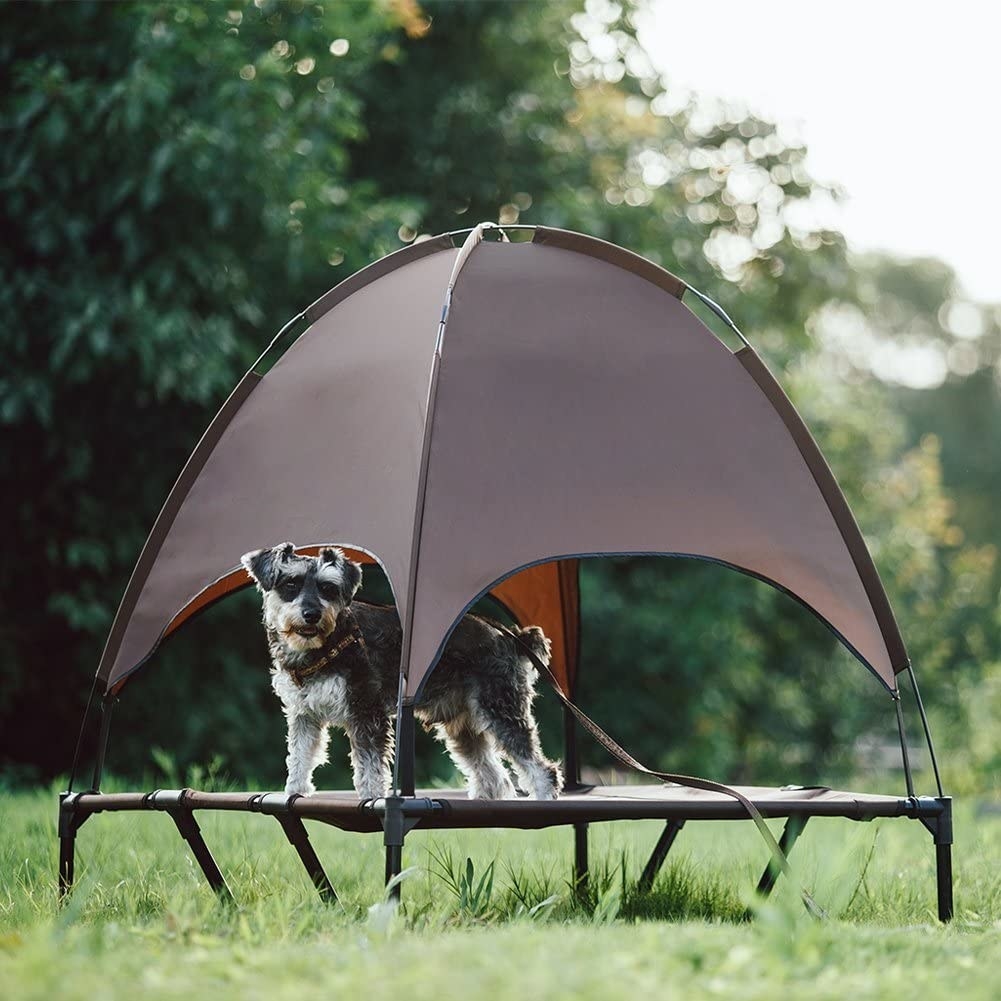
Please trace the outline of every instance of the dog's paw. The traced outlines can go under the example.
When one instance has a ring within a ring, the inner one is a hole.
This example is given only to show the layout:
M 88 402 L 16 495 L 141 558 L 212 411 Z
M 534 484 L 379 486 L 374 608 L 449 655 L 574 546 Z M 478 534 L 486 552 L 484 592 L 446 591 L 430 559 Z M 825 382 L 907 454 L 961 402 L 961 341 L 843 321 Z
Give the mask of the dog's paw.
M 557 800 L 559 793 L 558 789 L 552 786 L 548 786 L 537 789 L 533 799 L 541 801 L 548 801 Z
M 562 770 L 558 764 L 550 764 L 543 769 L 541 774 L 535 777 L 533 798 L 537 800 L 556 800 L 563 788 L 563 779 Z
M 308 796 L 313 794 L 317 791 L 312 781 L 300 782 L 295 782 L 290 780 L 286 783 L 285 790 L 286 795 L 297 795 Z
M 468 793 L 468 799 L 497 800 L 517 799 L 517 792 L 514 785 L 508 776 L 504 774 L 490 777 L 478 781 L 474 780 L 470 782 Z

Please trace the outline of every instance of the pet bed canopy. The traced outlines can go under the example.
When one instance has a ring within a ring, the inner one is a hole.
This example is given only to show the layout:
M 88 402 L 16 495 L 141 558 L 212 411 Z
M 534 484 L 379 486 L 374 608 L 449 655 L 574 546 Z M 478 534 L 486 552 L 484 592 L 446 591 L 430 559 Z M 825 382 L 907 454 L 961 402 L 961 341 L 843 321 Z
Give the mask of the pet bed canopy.
M 748 344 L 732 353 L 681 301 L 686 284 L 640 257 L 591 237 L 539 227 L 530 242 L 483 241 L 480 226 L 458 251 L 448 236 L 428 240 L 385 258 L 341 284 L 304 311 L 308 328 L 265 375 L 247 373 L 199 443 L 155 524 L 115 620 L 97 675 L 106 690 L 117 690 L 165 636 L 204 604 L 248 582 L 239 555 L 290 539 L 307 547 L 334 542 L 374 555 L 385 570 L 404 624 L 406 695 L 416 697 L 450 630 L 476 597 L 494 588 L 515 613 L 532 604 L 558 645 L 557 676 L 569 685 L 568 649 L 577 611 L 567 584 L 573 572 L 544 572 L 501 583 L 519 569 L 588 554 L 661 553 L 707 558 L 764 579 L 791 594 L 821 617 L 890 690 L 908 659 L 890 607 L 855 521 L 815 443 L 777 383 Z
M 553 672 L 565 697 L 573 692 L 577 661 L 578 559 L 595 554 L 668 554 L 711 560 L 761 579 L 795 597 L 829 626 L 895 698 L 909 796 L 871 797 L 828 791 L 747 790 L 760 813 L 790 818 L 782 848 L 789 847 L 808 816 L 908 816 L 930 827 L 938 850 L 939 915 L 951 915 L 951 800 L 915 796 L 903 735 L 897 674 L 912 671 L 891 608 L 856 523 L 813 438 L 760 358 L 718 307 L 678 278 L 626 250 L 581 234 L 541 227 L 512 227 L 530 234 L 529 241 L 488 240 L 481 224 L 458 245 L 453 233 L 430 239 L 386 257 L 338 285 L 285 326 L 272 348 L 306 327 L 263 375 L 271 349 L 237 386 L 196 447 L 158 517 L 118 610 L 94 682 L 107 704 L 166 637 L 206 605 L 251 582 L 239 564 L 241 553 L 291 540 L 308 552 L 332 543 L 384 568 L 403 623 L 400 708 L 397 721 L 398 794 L 366 805 L 340 793 L 298 799 L 277 794 L 168 792 L 105 795 L 97 791 L 110 714 L 104 712 L 93 791 L 64 794 L 60 817 L 60 885 L 70 885 L 76 828 L 95 811 L 151 808 L 169 811 L 216 889 L 226 886 L 191 817 L 193 809 L 237 809 L 276 814 L 320 889 L 332 891 L 306 837 L 302 816 L 361 831 L 382 825 L 387 847 L 387 877 L 399 871 L 403 840 L 410 826 L 575 825 L 577 873 L 586 872 L 587 820 L 657 816 L 669 823 L 643 876 L 655 871 L 685 819 L 749 816 L 743 806 L 709 791 L 649 786 L 643 794 L 580 786 L 570 716 L 565 730 L 568 795 L 553 803 L 468 803 L 446 794 L 415 795 L 413 780 L 413 705 L 451 630 L 476 599 L 490 592 L 523 624 L 540 624 L 554 642 Z M 744 345 L 733 352 L 681 302 L 686 291 L 698 297 L 727 323 Z

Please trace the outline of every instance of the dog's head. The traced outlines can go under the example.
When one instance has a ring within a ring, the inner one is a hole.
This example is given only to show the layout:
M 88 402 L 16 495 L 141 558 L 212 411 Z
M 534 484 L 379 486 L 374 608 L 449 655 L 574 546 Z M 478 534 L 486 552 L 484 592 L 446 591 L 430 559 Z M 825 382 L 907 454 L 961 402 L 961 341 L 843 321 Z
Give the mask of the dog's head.
M 264 624 L 276 632 L 287 647 L 299 652 L 322 647 L 327 637 L 334 628 L 340 612 L 350 604 L 361 582 L 363 572 L 358 564 L 348 559 L 340 548 L 322 548 L 316 557 L 298 556 L 292 543 L 285 543 L 274 548 L 259 550 L 245 554 L 240 561 L 255 581 L 263 596 Z

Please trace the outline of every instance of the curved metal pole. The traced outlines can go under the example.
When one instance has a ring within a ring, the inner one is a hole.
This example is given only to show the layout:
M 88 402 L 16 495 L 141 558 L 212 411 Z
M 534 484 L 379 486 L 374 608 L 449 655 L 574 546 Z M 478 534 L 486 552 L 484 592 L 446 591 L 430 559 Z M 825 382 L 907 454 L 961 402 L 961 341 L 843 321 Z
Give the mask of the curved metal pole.
M 912 666 L 908 663 L 907 672 L 911 681 L 927 743 L 934 775 L 938 796 L 943 798 L 944 794 L 937 759 L 926 713 Z
M 98 680 L 97 674 L 95 673 L 83 716 L 72 762 L 67 789 L 67 792 L 72 792 L 83 744 L 84 735 L 92 707 L 97 688 Z
M 907 793 L 912 800 L 915 796 L 914 785 L 905 733 L 899 686 L 891 695 L 894 702 L 904 770 Z
M 102 705 L 101 727 L 99 736 L 91 787 L 93 791 L 98 792 L 103 775 L 103 771 L 110 732 L 110 726 L 112 711 L 117 698 L 110 696 L 105 696 Z

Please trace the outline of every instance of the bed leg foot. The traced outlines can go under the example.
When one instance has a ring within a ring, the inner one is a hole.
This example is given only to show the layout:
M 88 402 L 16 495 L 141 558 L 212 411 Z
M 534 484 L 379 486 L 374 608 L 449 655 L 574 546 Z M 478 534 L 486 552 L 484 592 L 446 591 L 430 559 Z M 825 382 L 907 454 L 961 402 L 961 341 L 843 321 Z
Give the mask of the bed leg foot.
M 946 923 L 951 921 L 953 917 L 953 890 L 951 844 L 937 844 L 936 849 L 937 888 L 938 917 L 941 922 Z

